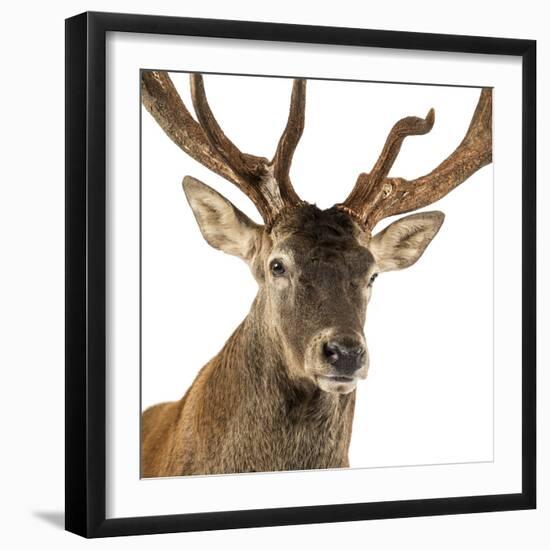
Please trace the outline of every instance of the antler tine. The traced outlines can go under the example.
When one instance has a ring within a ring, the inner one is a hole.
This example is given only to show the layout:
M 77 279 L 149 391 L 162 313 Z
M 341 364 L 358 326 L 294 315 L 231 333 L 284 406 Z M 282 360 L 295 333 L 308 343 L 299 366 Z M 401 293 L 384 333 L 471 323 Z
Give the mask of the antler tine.
M 190 86 L 193 105 L 200 124 L 207 138 L 211 145 L 225 162 L 238 177 L 239 181 L 234 183 L 250 198 L 260 212 L 266 224 L 271 224 L 275 216 L 285 205 L 282 200 L 277 186 L 271 186 L 274 193 L 265 193 L 265 183 L 270 177 L 268 167 L 269 163 L 266 158 L 259 157 L 241 152 L 225 134 L 214 116 L 207 99 L 202 74 L 195 73 L 190 75 Z
M 406 137 L 426 134 L 432 129 L 435 119 L 435 111 L 431 108 L 426 117 L 422 118 L 411 116 L 402 119 L 395 123 L 387 137 L 385 144 L 379 157 L 370 173 L 361 173 L 352 191 L 340 206 L 365 225 L 373 207 L 382 199 L 387 192 L 384 182 L 400 151 L 402 144 Z
M 234 183 L 238 183 L 238 177 L 219 156 L 210 144 L 202 128 L 194 119 L 185 106 L 167 73 L 163 71 L 143 71 L 141 81 L 141 98 L 144 106 L 172 141 L 187 154 L 214 172 Z
M 290 180 L 289 173 L 294 153 L 304 130 L 305 120 L 306 79 L 294 79 L 289 114 L 286 126 L 278 144 L 276 152 L 272 161 L 274 176 L 280 187 L 281 195 L 285 201 L 291 204 L 298 204 L 302 202 L 294 190 Z
M 236 173 L 243 178 L 261 178 L 265 175 L 268 162 L 266 158 L 255 156 L 241 152 L 234 144 L 224 133 L 213 114 L 208 102 L 205 91 L 203 78 L 201 74 L 195 73 L 190 75 L 190 85 L 192 101 L 198 120 L 206 135 L 210 143 L 233 170 Z
M 370 230 L 383 218 L 419 209 L 438 200 L 467 179 L 480 168 L 490 163 L 492 159 L 492 93 L 490 88 L 483 88 L 466 135 L 454 152 L 436 168 L 425 176 L 409 181 L 402 178 L 388 178 L 387 175 L 396 157 L 404 137 L 395 145 L 390 144 L 390 137 L 387 141 L 381 156 L 371 174 L 361 174 L 353 191 L 341 207 L 353 216 Z M 419 122 L 420 134 L 430 131 L 434 118 L 432 109 L 424 121 L 424 126 Z M 383 167 L 377 171 L 378 165 Z
M 366 219 L 370 210 L 380 199 L 380 195 L 384 193 L 384 181 L 395 161 L 405 138 L 409 136 L 426 134 L 432 129 L 435 118 L 435 111 L 431 108 L 425 119 L 417 117 L 406 117 L 398 121 L 391 129 L 381 153 L 371 172 L 360 175 L 353 190 L 344 202 L 343 205 L 355 213 L 361 220 Z
M 190 84 L 192 100 L 198 123 L 193 118 L 183 103 L 167 73 L 158 71 L 144 71 L 142 75 L 142 100 L 145 106 L 172 140 L 189 155 L 208 168 L 233 183 L 251 199 L 262 216 L 267 226 L 271 225 L 279 212 L 284 208 L 301 202 L 291 185 L 288 175 L 293 152 L 297 144 L 303 128 L 303 110 L 305 99 L 305 84 L 294 84 L 289 119 L 273 161 L 269 163 L 268 159 L 241 152 L 225 134 L 214 116 L 207 99 L 202 74 L 190 74 Z

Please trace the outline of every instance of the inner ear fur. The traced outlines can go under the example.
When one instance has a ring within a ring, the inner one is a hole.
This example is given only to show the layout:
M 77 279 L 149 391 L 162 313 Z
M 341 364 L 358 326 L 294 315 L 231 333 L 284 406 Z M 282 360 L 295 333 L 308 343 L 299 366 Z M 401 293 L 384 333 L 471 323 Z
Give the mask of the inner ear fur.
M 190 176 L 186 176 L 183 181 L 183 188 L 201 232 L 206 241 L 213 247 L 229 254 L 237 256 L 248 262 L 253 259 L 256 249 L 260 243 L 263 226 L 256 224 L 222 195 L 204 183 Z
M 369 249 L 374 256 L 380 271 L 387 271 L 403 269 L 413 265 L 422 255 L 429 244 L 438 232 L 444 220 L 444 213 L 437 211 L 417 213 L 401 218 L 391 224 L 372 238 L 369 244 Z

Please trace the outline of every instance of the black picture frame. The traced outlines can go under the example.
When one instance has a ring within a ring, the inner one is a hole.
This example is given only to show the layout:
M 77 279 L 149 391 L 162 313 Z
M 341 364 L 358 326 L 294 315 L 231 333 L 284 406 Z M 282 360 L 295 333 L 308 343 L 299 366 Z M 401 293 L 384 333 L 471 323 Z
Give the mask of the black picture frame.
M 325 27 L 204 19 L 88 12 L 66 19 L 66 451 L 66 530 L 87 537 L 98 537 L 344 521 L 528 509 L 536 507 L 536 196 L 536 41 L 528 40 Z M 105 156 L 105 39 L 108 31 L 341 45 L 516 56 L 522 59 L 522 301 L 522 492 L 511 494 L 301 507 L 106 519 L 105 509 L 106 489 L 106 424 L 106 227 Z

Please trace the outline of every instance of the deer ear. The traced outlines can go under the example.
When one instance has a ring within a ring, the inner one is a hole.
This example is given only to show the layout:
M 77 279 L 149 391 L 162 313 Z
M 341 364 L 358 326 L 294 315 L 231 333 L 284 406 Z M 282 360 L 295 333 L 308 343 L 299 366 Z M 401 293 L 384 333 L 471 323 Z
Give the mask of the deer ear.
M 209 186 L 190 176 L 186 176 L 183 181 L 183 188 L 203 236 L 211 246 L 224 252 L 240 257 L 246 261 L 251 260 L 257 247 L 262 230 L 262 226 L 256 224 L 224 197 Z
M 418 260 L 439 230 L 444 220 L 443 212 L 433 211 L 413 214 L 402 218 L 394 222 L 373 237 L 369 244 L 369 249 L 374 256 L 380 271 L 399 270 L 410 266 Z

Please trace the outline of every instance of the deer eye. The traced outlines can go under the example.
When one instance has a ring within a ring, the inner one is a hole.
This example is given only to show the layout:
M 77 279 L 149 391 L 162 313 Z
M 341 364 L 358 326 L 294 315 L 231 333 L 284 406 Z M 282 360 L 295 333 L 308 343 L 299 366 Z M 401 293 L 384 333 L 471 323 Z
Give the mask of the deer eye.
M 271 261 L 270 265 L 270 269 L 273 275 L 275 276 L 279 276 L 283 275 L 286 271 L 285 267 L 281 260 L 275 259 Z
M 378 273 L 374 273 L 371 277 L 369 281 L 369 282 L 368 286 L 372 286 L 375 280 L 378 276 Z

